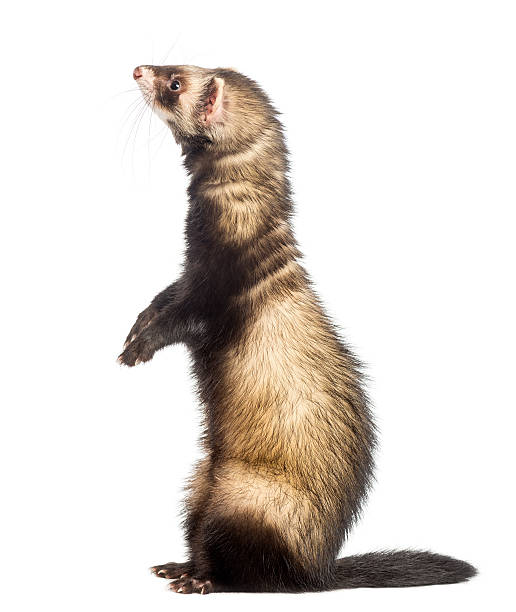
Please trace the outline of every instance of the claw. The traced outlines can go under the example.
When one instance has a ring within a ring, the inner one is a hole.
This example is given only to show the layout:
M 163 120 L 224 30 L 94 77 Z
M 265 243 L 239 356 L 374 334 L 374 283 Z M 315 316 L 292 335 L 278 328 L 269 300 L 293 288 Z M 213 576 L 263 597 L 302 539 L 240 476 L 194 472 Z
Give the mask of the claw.
M 210 580 L 201 580 L 189 577 L 189 575 L 185 573 L 181 578 L 174 581 L 169 584 L 169 588 L 176 593 L 188 594 L 192 593 L 207 594 L 212 591 L 212 584 Z

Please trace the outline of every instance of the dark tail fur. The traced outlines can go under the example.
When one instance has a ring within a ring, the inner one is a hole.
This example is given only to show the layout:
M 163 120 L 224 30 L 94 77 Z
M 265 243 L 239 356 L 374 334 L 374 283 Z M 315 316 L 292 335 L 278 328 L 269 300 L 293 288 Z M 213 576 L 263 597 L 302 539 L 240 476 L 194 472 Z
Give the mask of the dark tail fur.
M 405 587 L 456 583 L 465 581 L 476 575 L 477 571 L 473 566 L 466 562 L 442 555 L 424 551 L 401 550 L 403 551 L 390 551 L 376 552 L 342 558 L 337 560 L 337 581 L 329 588 L 334 589 L 368 587 Z

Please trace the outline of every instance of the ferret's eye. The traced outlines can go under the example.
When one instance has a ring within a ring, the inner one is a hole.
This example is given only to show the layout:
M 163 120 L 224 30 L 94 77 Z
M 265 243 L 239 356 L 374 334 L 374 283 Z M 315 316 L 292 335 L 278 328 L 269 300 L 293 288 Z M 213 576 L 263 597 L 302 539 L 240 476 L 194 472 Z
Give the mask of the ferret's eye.
M 176 91 L 180 89 L 181 85 L 180 81 L 176 80 L 172 80 L 170 87 L 171 90 Z

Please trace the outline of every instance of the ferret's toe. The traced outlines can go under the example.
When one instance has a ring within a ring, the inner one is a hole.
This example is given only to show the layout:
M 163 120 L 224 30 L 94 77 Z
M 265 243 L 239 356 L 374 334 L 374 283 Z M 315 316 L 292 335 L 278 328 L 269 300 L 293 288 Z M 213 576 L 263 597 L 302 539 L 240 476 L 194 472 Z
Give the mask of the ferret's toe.
M 194 593 L 201 594 L 207 594 L 213 591 L 213 583 L 209 580 L 201 580 L 189 577 L 184 577 L 171 582 L 169 588 L 174 592 L 182 594 L 190 594 Z
M 189 577 L 192 571 L 192 567 L 191 563 L 176 563 L 172 562 L 166 564 L 154 566 L 150 568 L 150 571 L 158 577 L 173 580 Z

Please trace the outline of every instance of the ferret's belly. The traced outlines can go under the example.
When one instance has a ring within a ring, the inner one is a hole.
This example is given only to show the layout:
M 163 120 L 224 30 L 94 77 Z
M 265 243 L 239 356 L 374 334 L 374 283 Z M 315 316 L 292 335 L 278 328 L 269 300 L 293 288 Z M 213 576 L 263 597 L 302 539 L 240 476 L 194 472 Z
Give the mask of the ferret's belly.
M 361 475 L 363 462 L 367 460 L 368 428 L 361 412 L 360 398 L 352 398 L 357 388 L 356 373 L 309 291 L 261 303 L 259 311 L 248 319 L 249 323 L 237 340 L 220 349 L 213 360 L 211 404 L 209 430 L 213 444 L 211 458 L 215 463 L 215 478 L 211 488 L 211 502 L 230 516 L 253 516 L 290 537 L 296 546 L 311 539 L 310 550 L 316 550 L 324 543 L 333 542 L 332 526 L 351 519 L 366 485 Z
M 338 367 L 341 361 L 335 341 L 325 328 L 319 314 L 307 295 L 299 294 L 287 299 L 271 300 L 261 307 L 259 315 L 253 318 L 237 343 L 226 348 L 222 359 L 223 367 L 220 396 L 221 430 L 224 439 L 222 445 L 230 456 L 272 465 L 286 466 L 294 471 L 312 469 L 315 462 L 321 469 L 328 446 L 335 452 L 339 433 L 343 428 L 341 413 L 330 390 L 339 383 Z

